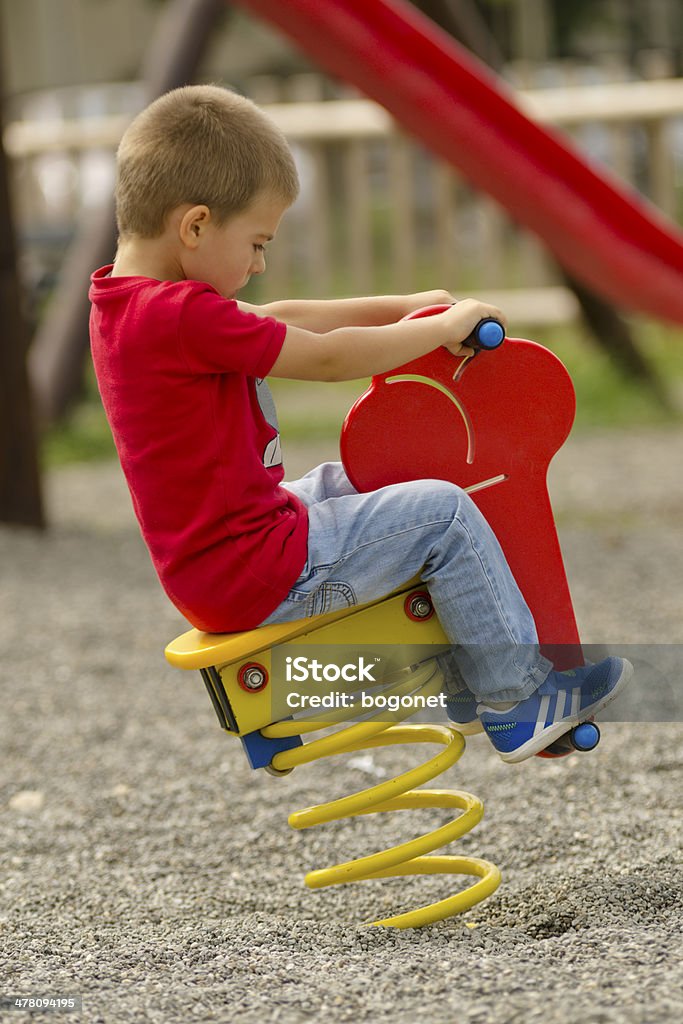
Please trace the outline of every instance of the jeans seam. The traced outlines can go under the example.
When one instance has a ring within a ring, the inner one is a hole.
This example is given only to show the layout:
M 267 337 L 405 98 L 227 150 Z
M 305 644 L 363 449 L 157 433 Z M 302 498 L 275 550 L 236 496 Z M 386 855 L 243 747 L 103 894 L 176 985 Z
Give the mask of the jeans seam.
M 486 566 L 475 544 L 471 533 L 467 526 L 456 512 L 453 517 L 453 521 L 457 521 L 467 536 L 469 540 L 472 551 L 478 560 L 490 591 L 492 595 L 499 613 L 501 620 L 504 624 L 510 639 L 516 644 L 513 630 L 508 620 L 508 617 L 500 598 L 499 594 L 497 593 Z M 520 667 L 515 659 L 514 663 L 515 667 L 519 672 Z
M 359 545 L 344 553 L 344 555 L 329 567 L 333 568 L 344 563 L 349 558 L 365 548 L 371 548 L 374 544 L 383 543 L 390 539 L 401 537 L 411 533 L 433 527 L 439 525 L 451 525 L 452 519 L 430 521 L 380 537 Z

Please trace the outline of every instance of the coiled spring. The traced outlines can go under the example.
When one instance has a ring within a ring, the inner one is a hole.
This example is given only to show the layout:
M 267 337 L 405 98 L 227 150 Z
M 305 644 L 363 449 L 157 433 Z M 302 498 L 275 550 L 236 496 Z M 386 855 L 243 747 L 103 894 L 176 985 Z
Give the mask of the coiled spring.
M 304 829 L 319 824 L 366 814 L 424 808 L 456 809 L 462 812 L 453 820 L 423 835 L 380 852 L 307 873 L 304 881 L 311 889 L 363 880 L 411 875 L 448 874 L 475 876 L 477 880 L 462 891 L 431 904 L 374 922 L 378 925 L 402 928 L 423 926 L 468 910 L 495 891 L 501 880 L 499 869 L 486 860 L 448 855 L 431 855 L 433 851 L 457 839 L 475 827 L 483 815 L 483 805 L 478 798 L 466 792 L 441 789 L 414 789 L 440 775 L 458 761 L 466 746 L 462 733 L 446 725 L 402 724 L 412 712 L 401 709 L 391 721 L 383 710 L 381 722 L 377 720 L 378 710 L 360 723 L 345 726 L 294 749 L 278 753 L 273 759 L 272 766 L 277 775 L 328 756 L 402 744 L 436 743 L 444 748 L 426 762 L 391 779 L 345 797 L 296 811 L 287 819 L 294 829 Z M 434 660 L 404 671 L 381 691 L 387 695 L 434 695 L 441 690 L 442 674 Z M 345 708 L 332 713 L 324 712 L 306 721 L 289 720 L 272 724 L 262 730 L 264 737 L 275 738 L 312 733 L 347 720 L 353 712 Z

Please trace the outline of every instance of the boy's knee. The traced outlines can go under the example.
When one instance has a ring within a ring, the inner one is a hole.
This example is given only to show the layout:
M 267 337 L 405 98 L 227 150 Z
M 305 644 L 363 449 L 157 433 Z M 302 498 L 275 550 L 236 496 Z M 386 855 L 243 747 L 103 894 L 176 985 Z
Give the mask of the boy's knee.
M 449 481 L 437 479 L 428 479 L 415 482 L 420 488 L 426 499 L 435 507 L 442 511 L 447 517 L 451 518 L 464 506 L 471 506 L 472 502 L 467 493 L 458 485 Z
M 470 498 L 465 490 L 457 484 L 449 481 L 439 480 L 431 480 L 430 484 L 434 494 L 439 496 L 444 502 L 449 503 L 453 506 L 459 505 L 463 502 L 470 502 Z

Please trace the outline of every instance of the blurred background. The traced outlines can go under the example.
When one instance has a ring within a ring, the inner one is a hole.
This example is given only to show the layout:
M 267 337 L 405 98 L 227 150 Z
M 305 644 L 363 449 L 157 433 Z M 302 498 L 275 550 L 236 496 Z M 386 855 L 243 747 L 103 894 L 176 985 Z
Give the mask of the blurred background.
M 575 288 L 538 240 L 509 220 L 504 210 L 399 131 L 384 110 L 339 81 L 333 81 L 266 24 L 216 0 L 1 0 L 4 147 L 11 231 L 5 241 L 4 272 L 19 297 L 21 324 L 5 317 L 4 365 L 17 375 L 5 403 L 2 473 L 16 493 L 17 469 L 39 452 L 42 469 L 76 460 L 110 458 L 113 453 L 87 360 L 87 321 L 73 312 L 86 295 L 90 271 L 113 258 L 115 241 L 104 225 L 110 216 L 116 145 L 129 119 L 157 92 L 184 81 L 213 81 L 230 85 L 269 109 L 291 140 L 302 177 L 302 192 L 269 253 L 267 275 L 252 282 L 243 297 L 256 303 L 284 296 L 325 297 L 446 287 L 459 296 L 475 294 L 500 304 L 509 314 L 512 335 L 532 337 L 556 351 L 568 365 L 578 391 L 578 429 L 671 422 L 680 418 L 683 371 L 682 330 L 614 309 Z M 569 134 L 594 164 L 619 177 L 679 225 L 683 216 L 683 11 L 679 0 L 424 0 L 417 5 L 506 80 L 527 112 Z M 326 386 L 325 393 L 291 382 L 275 382 L 285 438 L 315 441 L 336 438 L 343 413 L 363 388 L 357 383 Z M 21 512 L 0 498 L 0 519 L 40 523 L 45 514 L 27 510 L 40 499 L 37 467 Z M 31 381 L 33 415 L 21 390 L 17 351 Z M 93 237 L 99 233 L 101 258 L 94 262 Z

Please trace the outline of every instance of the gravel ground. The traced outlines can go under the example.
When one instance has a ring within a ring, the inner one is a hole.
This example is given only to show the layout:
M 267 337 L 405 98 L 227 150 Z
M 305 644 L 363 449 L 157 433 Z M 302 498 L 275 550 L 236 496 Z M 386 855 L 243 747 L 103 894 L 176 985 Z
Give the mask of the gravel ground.
M 497 894 L 468 914 L 416 932 L 366 928 L 361 922 L 449 894 L 449 879 L 413 879 L 310 892 L 302 884 L 303 871 L 404 840 L 441 819 L 437 812 L 369 818 L 295 834 L 285 824 L 288 810 L 352 791 L 414 763 L 414 750 L 390 750 L 300 769 L 281 781 L 248 769 L 239 746 L 221 733 L 198 676 L 175 672 L 163 662 L 162 646 L 186 626 L 166 601 L 151 573 L 116 466 L 64 468 L 48 480 L 52 528 L 44 538 L 15 528 L 0 530 L 0 638 L 3 704 L 0 794 L 0 995 L 82 996 L 84 1010 L 65 1016 L 71 1022 L 185 1021 L 296 1022 L 309 1020 L 496 1024 L 575 1021 L 656 1024 L 683 1020 L 681 813 L 683 724 L 665 700 L 654 716 L 678 721 L 607 724 L 598 750 L 583 757 L 505 766 L 478 737 L 440 782 L 477 793 L 486 803 L 486 819 L 458 847 L 499 864 L 505 880 Z M 682 567 L 683 431 L 574 437 L 556 459 L 551 488 L 582 635 L 588 643 L 638 644 L 673 659 L 683 642 Z M 291 450 L 288 467 L 292 477 L 333 450 Z M 2 1020 L 27 1020 L 28 1013 L 7 1011 Z M 60 1015 L 35 1013 L 31 1019 L 53 1021 Z M 675 698 L 679 682 L 674 673 L 668 679 Z

